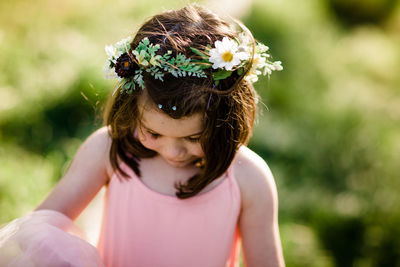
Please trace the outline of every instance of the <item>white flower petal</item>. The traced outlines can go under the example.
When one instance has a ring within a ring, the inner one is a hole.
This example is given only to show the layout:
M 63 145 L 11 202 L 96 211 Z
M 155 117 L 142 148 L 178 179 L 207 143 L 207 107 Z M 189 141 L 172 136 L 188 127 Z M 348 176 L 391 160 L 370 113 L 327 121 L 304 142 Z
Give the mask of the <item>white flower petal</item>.
M 232 71 L 233 64 L 229 63 L 223 64 L 226 66 L 224 66 L 226 70 L 230 71 L 231 69 Z
M 222 42 L 224 45 L 229 44 L 231 40 L 231 39 L 225 36 L 224 38 L 223 36 Z
M 269 49 L 269 47 L 261 43 L 257 43 L 256 47 L 256 51 L 260 53 L 264 53 L 268 51 Z
M 217 50 L 218 49 L 211 49 L 209 53 L 210 53 L 210 59 L 213 58 L 214 58 L 218 57 L 219 53 Z
M 122 48 L 126 48 L 130 43 L 130 39 L 132 38 L 128 37 L 126 38 L 125 38 L 116 43 L 115 46 L 117 49 Z
M 240 58 L 236 53 L 233 57 L 232 61 L 231 62 L 233 66 L 239 65 L 241 63 L 241 59 Z
M 232 70 L 233 67 L 240 64 L 241 60 L 245 60 L 249 57 L 248 53 L 242 51 L 238 52 L 238 45 L 235 40 L 233 40 L 227 37 L 223 37 L 222 41 L 216 41 L 214 45 L 215 48 L 211 49 L 209 53 L 210 53 L 209 62 L 213 63 L 213 69 L 221 68 L 225 68 L 227 70 Z
M 214 46 L 218 51 L 222 46 L 223 48 L 223 43 L 222 42 L 218 40 L 218 42 L 217 40 L 214 44 Z
M 214 63 L 212 66 L 213 69 L 217 69 L 220 68 L 221 64 L 217 63 Z
M 276 71 L 280 71 L 284 69 L 283 68 L 281 64 L 283 63 L 280 61 L 275 61 L 274 63 L 273 61 L 273 66 Z
M 115 47 L 111 45 L 107 45 L 105 46 L 105 50 L 106 54 L 110 57 L 108 58 L 112 58 L 116 56 L 116 52 L 117 52 Z
M 240 60 L 248 60 L 250 58 L 250 54 L 246 52 L 240 52 L 236 53 L 236 54 Z
M 243 32 L 239 34 L 239 38 L 241 46 L 246 46 L 250 45 L 250 40 L 249 36 L 248 36 Z
M 246 81 L 251 82 L 253 83 L 258 81 L 258 77 L 257 75 L 253 73 L 250 73 L 245 77 Z
M 114 79 L 118 77 L 118 76 L 115 72 L 114 68 L 110 68 L 109 66 L 110 66 L 108 61 L 107 61 L 105 66 L 104 69 L 104 74 L 106 79 Z

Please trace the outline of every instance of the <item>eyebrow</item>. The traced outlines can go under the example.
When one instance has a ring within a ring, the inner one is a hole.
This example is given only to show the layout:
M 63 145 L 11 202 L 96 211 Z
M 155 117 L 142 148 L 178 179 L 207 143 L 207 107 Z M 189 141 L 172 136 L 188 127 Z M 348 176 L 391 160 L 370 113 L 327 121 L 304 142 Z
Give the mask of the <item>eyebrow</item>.
M 162 135 L 151 129 L 146 126 L 142 123 L 141 122 L 141 127 L 145 128 L 146 130 L 155 134 L 158 134 L 162 136 Z M 186 138 L 195 136 L 200 135 L 202 134 L 204 130 L 201 131 L 197 133 L 192 134 L 187 136 L 179 137 L 180 138 Z

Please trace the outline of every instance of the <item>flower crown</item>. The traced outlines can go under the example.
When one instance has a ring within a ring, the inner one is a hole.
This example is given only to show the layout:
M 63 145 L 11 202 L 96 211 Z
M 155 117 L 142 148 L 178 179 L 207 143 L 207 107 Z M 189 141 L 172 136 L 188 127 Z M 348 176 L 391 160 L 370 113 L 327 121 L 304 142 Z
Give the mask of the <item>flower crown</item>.
M 189 76 L 203 78 L 208 78 L 203 70 L 211 68 L 215 87 L 219 84 L 219 81 L 227 78 L 233 74 L 236 70 L 238 75 L 242 75 L 246 66 L 248 65 L 251 59 L 253 46 L 248 37 L 241 33 L 238 38 L 232 39 L 225 37 L 221 40 L 216 41 L 213 48 L 209 44 L 203 52 L 199 50 L 191 47 L 192 52 L 200 57 L 195 59 L 187 58 L 182 52 L 172 57 L 172 51 L 168 50 L 163 56 L 156 53 L 160 48 L 160 44 L 152 44 L 147 37 L 141 40 L 137 47 L 131 50 L 131 38 L 126 38 L 118 42 L 114 45 L 105 45 L 105 51 L 109 57 L 106 62 L 105 71 L 105 77 L 111 79 L 118 78 L 120 84 L 116 88 L 121 88 L 121 92 L 131 93 L 138 86 L 144 90 L 143 72 L 148 72 L 156 79 L 163 81 L 164 74 L 169 73 L 175 77 L 184 77 Z M 279 71 L 283 69 L 280 61 L 271 61 L 270 56 L 267 52 L 270 48 L 256 41 L 251 69 L 247 72 L 245 79 L 250 82 L 256 82 L 258 79 L 258 75 L 269 75 L 274 71 Z

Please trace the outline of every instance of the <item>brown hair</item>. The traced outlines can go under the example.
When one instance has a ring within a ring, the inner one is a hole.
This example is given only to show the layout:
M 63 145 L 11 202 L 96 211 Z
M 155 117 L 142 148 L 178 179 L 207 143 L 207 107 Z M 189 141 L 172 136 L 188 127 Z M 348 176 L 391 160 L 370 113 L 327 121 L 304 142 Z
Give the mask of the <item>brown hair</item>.
M 213 80 L 211 69 L 204 70 L 208 78 L 188 77 L 175 78 L 170 74 L 164 75 L 164 81 L 156 80 L 148 73 L 144 72 L 145 89 L 136 89 L 131 94 L 123 93 L 118 90 L 114 97 L 110 99 L 105 115 L 105 123 L 109 128 L 112 143 L 110 153 L 110 159 L 114 170 L 118 170 L 123 176 L 128 176 L 121 169 L 118 162 L 121 160 L 131 167 L 136 174 L 140 177 L 139 158 L 154 157 L 156 152 L 145 148 L 136 138 L 132 132 L 136 128 L 140 114 L 138 107 L 138 98 L 145 91 L 148 98 L 155 104 L 162 104 L 162 110 L 172 118 L 177 119 L 195 114 L 199 112 L 204 114 L 204 130 L 201 136 L 200 141 L 205 156 L 200 173 L 190 178 L 186 184 L 176 184 L 178 198 L 187 198 L 195 195 L 214 180 L 222 175 L 229 167 L 240 145 L 247 143 L 251 134 L 255 118 L 257 95 L 251 83 L 247 82 L 243 78 L 251 66 L 251 60 L 243 74 L 239 75 L 235 72 L 229 78 L 222 80 L 216 87 Z M 175 54 L 181 53 L 190 58 L 196 58 L 190 47 L 201 50 L 226 36 L 234 39 L 238 34 L 231 26 L 211 12 L 196 5 L 190 5 L 182 9 L 164 12 L 149 19 L 138 31 L 130 46 L 135 48 L 143 38 L 147 37 L 151 43 L 160 45 L 160 50 L 156 53 L 163 54 L 170 50 Z M 176 106 L 177 110 L 172 110 L 172 106 Z

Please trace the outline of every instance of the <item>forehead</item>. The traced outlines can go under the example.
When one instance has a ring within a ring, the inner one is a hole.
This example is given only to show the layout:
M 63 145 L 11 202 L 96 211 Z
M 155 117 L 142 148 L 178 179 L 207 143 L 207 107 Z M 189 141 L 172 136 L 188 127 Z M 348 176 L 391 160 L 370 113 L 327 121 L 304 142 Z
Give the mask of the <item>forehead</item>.
M 144 103 L 144 101 L 138 101 L 138 106 L 140 115 L 140 119 L 139 124 L 155 132 L 164 136 L 175 137 L 184 137 L 194 135 L 200 133 L 203 129 L 203 115 L 200 113 L 196 113 L 190 116 L 177 119 L 172 118 L 157 108 L 154 104 Z

